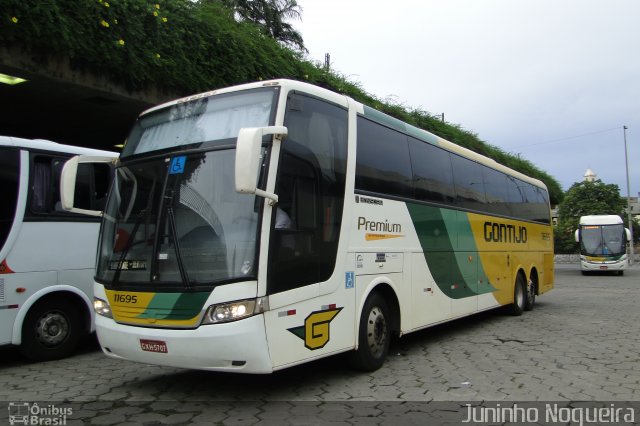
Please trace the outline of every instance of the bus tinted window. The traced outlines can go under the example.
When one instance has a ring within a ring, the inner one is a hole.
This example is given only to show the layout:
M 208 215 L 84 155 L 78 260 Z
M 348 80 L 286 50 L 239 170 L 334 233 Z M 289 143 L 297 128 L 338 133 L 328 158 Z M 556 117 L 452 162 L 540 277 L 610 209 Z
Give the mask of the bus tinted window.
M 507 202 L 515 204 L 522 204 L 524 201 L 524 194 L 521 186 L 522 182 L 510 176 L 506 176 L 506 190 Z M 518 211 L 521 209 L 518 207 Z
M 507 181 L 507 176 L 501 172 L 484 166 L 483 171 L 486 199 L 486 210 L 491 213 L 507 216 L 511 214 L 508 204 Z
M 0 188 L 2 188 L 2 201 L 0 204 L 0 249 L 2 248 L 11 229 L 15 214 L 18 196 L 20 163 L 19 151 L 15 149 L 0 148 Z
M 360 190 L 425 202 L 441 204 L 485 213 L 544 223 L 550 223 L 548 194 L 545 190 L 487 166 L 446 150 L 440 147 L 402 133 L 362 117 L 358 117 L 358 140 L 355 188 Z
M 452 162 L 454 173 L 454 177 L 456 196 L 456 204 L 460 207 L 472 210 L 483 210 L 486 201 L 485 192 L 482 174 L 482 166 L 475 162 L 457 155 L 452 155 Z
M 410 137 L 409 142 L 411 157 L 411 162 L 413 173 L 414 193 L 416 200 L 450 204 L 455 200 L 455 194 L 450 156 L 449 152 L 429 143 Z
M 76 216 L 76 214 L 67 212 L 62 209 L 59 190 L 62 168 L 68 158 L 38 154 L 33 157 L 32 164 L 30 200 L 30 218 L 35 219 L 53 215 L 63 217 Z M 112 174 L 110 165 L 105 164 L 79 164 L 74 195 L 74 207 L 91 210 L 103 210 Z
M 541 189 L 530 184 L 524 184 L 525 196 L 526 200 L 525 207 L 525 219 L 541 222 L 548 223 L 550 214 L 548 204 L 546 200 L 546 197 Z
M 358 134 L 355 188 L 361 190 L 386 194 L 408 198 L 412 197 L 412 183 L 413 179 L 409 155 L 407 136 L 391 129 L 358 116 Z
M 55 202 L 59 200 L 59 194 L 55 187 L 60 185 L 56 185 L 55 170 L 59 171 L 60 167 L 54 168 L 54 162 L 57 163 L 61 160 L 47 156 L 38 156 L 34 158 L 32 165 L 31 204 L 31 211 L 35 213 L 49 213 L 53 211 Z
M 103 210 L 106 204 L 106 200 L 111 179 L 111 167 L 106 164 L 79 164 L 77 172 L 74 205 L 79 208 L 90 210 Z

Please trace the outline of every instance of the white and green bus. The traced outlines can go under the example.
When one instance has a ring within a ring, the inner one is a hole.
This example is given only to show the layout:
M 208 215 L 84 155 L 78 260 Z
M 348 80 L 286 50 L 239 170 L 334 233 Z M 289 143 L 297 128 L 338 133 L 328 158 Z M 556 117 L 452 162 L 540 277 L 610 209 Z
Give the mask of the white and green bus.
M 628 264 L 627 243 L 631 239 L 629 229 L 625 228 L 622 218 L 617 215 L 588 215 L 580 217 L 579 226 L 575 233 L 575 239 L 580 245 L 580 263 L 582 275 L 593 272 L 614 272 L 622 276 Z
M 94 289 L 97 333 L 102 349 L 108 356 L 146 363 L 188 368 L 251 373 L 268 373 L 334 354 L 349 352 L 354 365 L 366 371 L 381 367 L 387 354 L 390 338 L 475 313 L 504 306 L 517 315 L 533 307 L 536 296 L 553 289 L 553 253 L 548 194 L 543 183 L 334 92 L 298 81 L 276 80 L 217 90 L 170 102 L 142 113 L 136 123 L 121 154 L 102 224 Z M 80 157 L 64 169 L 65 208 L 71 208 L 75 164 L 89 161 Z

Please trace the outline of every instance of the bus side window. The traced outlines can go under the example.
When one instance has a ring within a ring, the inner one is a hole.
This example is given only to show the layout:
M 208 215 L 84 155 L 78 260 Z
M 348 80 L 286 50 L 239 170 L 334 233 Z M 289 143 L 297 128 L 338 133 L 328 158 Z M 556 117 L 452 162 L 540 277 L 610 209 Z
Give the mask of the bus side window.
M 409 145 L 411 156 L 411 163 L 413 174 L 414 194 L 416 200 L 446 204 L 453 204 L 455 198 L 455 194 L 451 161 L 449 152 L 423 141 L 410 137 L 409 140 Z
M 89 210 L 103 210 L 106 204 L 106 200 L 111 179 L 111 167 L 106 164 L 88 164 L 79 164 L 78 168 L 75 192 L 75 198 L 74 203 L 76 207 Z
M 91 209 L 91 198 L 92 193 L 91 182 L 91 164 L 78 164 L 75 191 L 74 204 L 77 208 L 84 209 Z
M 106 164 L 93 164 L 94 178 L 94 191 L 95 201 L 94 208 L 98 210 L 104 210 L 111 182 L 113 178 L 113 168 Z
M 359 116 L 358 120 L 358 135 L 356 165 L 356 174 L 355 187 L 359 190 L 375 193 L 386 194 L 408 198 L 413 198 L 413 176 L 410 159 L 408 140 L 406 135 L 395 130 Z
M 31 202 L 31 211 L 38 213 L 49 213 L 52 209 L 52 190 L 53 190 L 51 157 L 38 156 L 34 159 L 33 164 L 32 184 L 31 187 L 32 191 Z
M 457 205 L 463 208 L 476 211 L 482 211 L 486 209 L 486 198 L 482 173 L 482 165 L 466 158 L 456 155 L 451 155 L 454 174 L 454 181 L 457 200 Z
M 30 212 L 33 213 L 31 219 L 41 219 L 48 216 L 57 216 L 66 217 L 74 214 L 64 211 L 61 206 L 59 189 L 62 169 L 68 158 L 37 154 L 33 157 L 32 166 L 30 204 Z M 79 164 L 75 192 L 75 207 L 91 210 L 100 210 L 104 209 L 107 195 L 112 175 L 112 167 L 106 164 Z
M 111 167 L 107 164 L 91 164 L 86 163 L 78 165 L 78 172 L 76 180 L 76 184 L 74 205 L 78 208 L 89 210 L 104 210 L 111 181 Z M 57 185 L 59 185 L 61 168 L 56 171 L 56 177 Z
M 504 216 L 508 216 L 512 213 L 509 207 L 508 198 L 509 198 L 507 176 L 501 172 L 487 167 L 483 167 L 482 172 L 485 185 L 486 203 L 486 211 Z

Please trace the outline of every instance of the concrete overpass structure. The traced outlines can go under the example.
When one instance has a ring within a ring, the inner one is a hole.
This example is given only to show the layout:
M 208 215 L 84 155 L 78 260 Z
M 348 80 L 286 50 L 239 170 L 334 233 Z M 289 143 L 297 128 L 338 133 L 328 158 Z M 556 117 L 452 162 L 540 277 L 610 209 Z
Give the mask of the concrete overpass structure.
M 72 68 L 68 58 L 50 55 L 45 56 L 0 46 L 0 73 L 27 80 L 17 84 L 0 83 L 0 134 L 31 139 L 39 138 L 74 145 L 111 150 L 118 150 L 114 146 L 122 143 L 138 114 L 149 107 L 164 101 L 180 97 L 181 94 L 163 92 L 159 86 L 142 91 L 131 91 L 117 81 L 110 80 L 107 76 Z

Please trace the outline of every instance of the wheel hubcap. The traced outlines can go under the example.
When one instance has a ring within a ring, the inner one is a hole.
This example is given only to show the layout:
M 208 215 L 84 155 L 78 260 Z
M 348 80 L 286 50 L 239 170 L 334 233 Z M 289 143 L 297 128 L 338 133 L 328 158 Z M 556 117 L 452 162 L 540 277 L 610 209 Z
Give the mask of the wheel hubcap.
M 47 346 L 54 346 L 63 342 L 69 334 L 69 324 L 65 316 L 57 312 L 48 312 L 39 319 L 36 325 L 36 335 L 39 342 Z
M 378 307 L 374 307 L 370 312 L 367 323 L 367 340 L 371 353 L 374 357 L 378 357 L 382 355 L 385 347 L 385 343 L 388 331 L 387 330 L 386 321 L 382 312 Z

